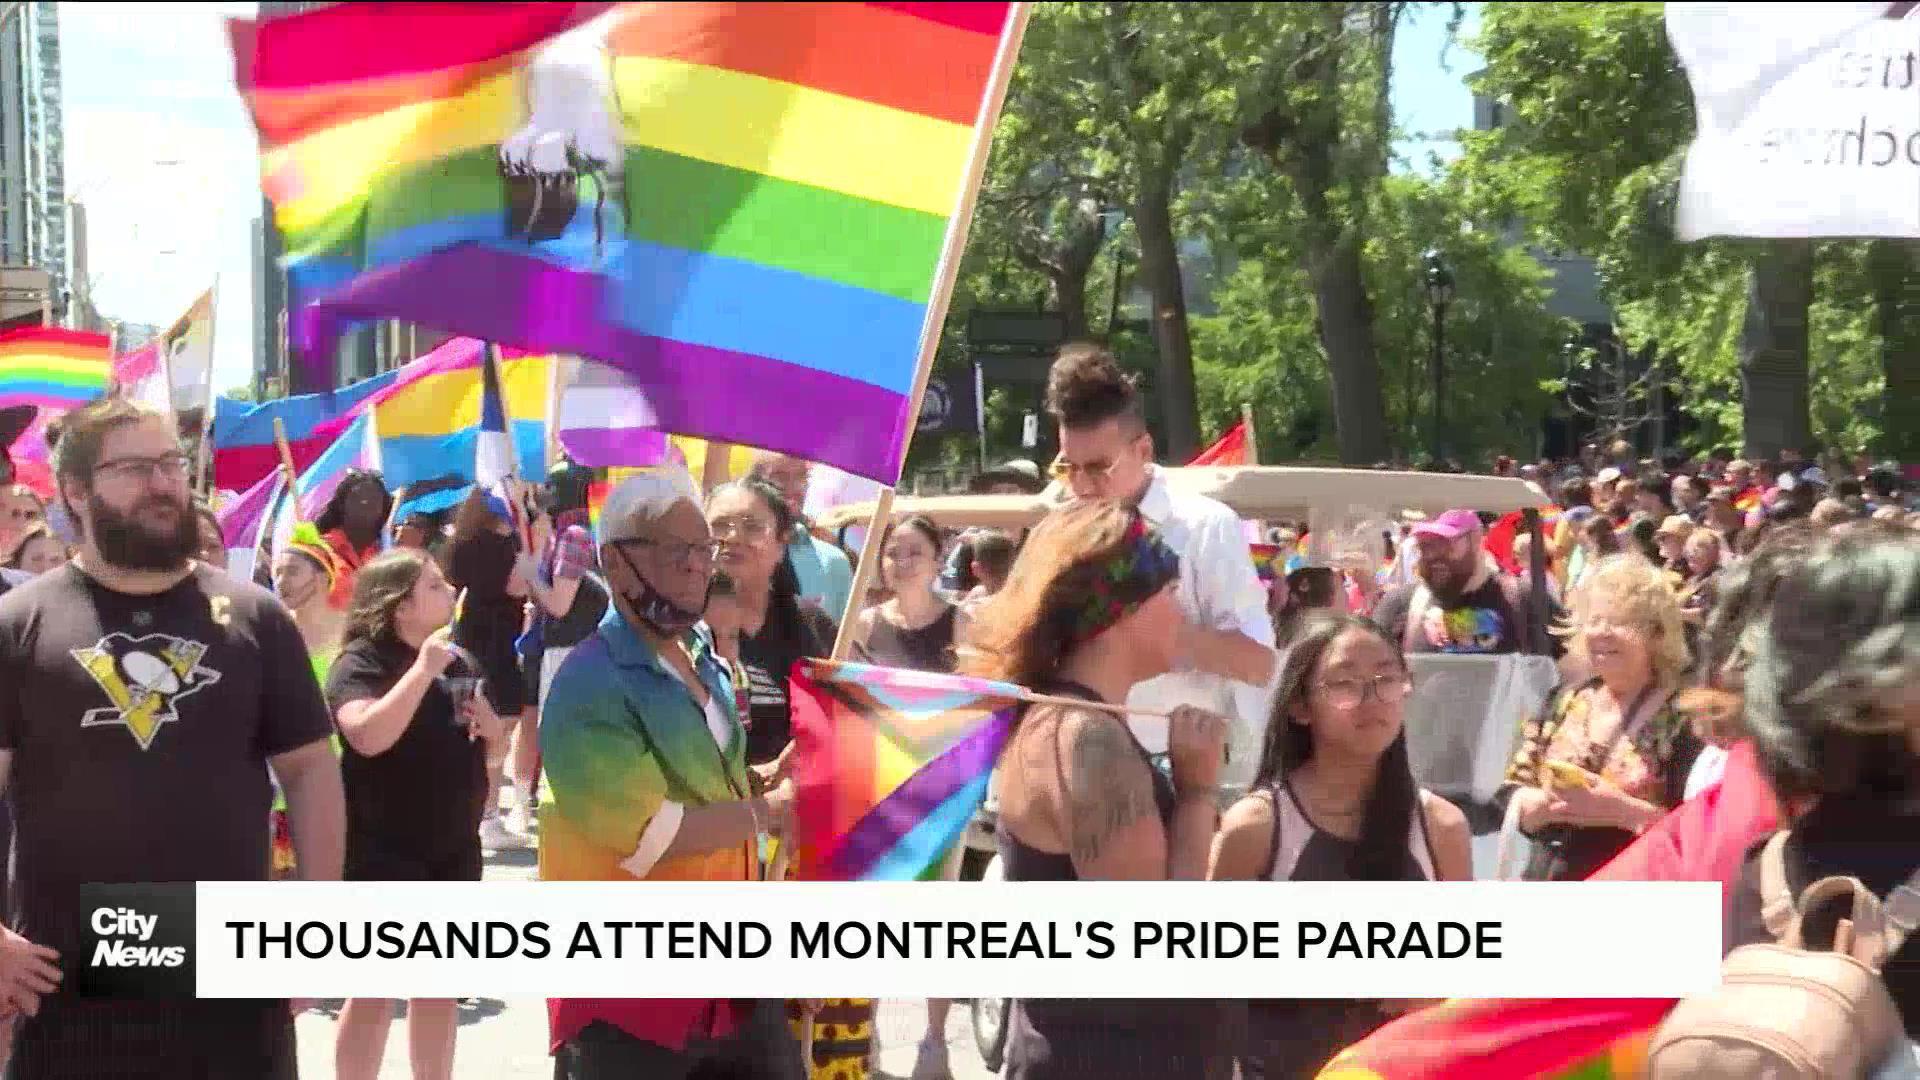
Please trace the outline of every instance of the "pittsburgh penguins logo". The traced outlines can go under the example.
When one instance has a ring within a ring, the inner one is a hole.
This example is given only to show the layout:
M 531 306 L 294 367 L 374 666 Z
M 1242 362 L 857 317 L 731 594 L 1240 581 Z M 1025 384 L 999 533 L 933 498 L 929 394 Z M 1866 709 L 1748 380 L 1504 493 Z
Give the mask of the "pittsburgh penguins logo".
M 89 710 L 81 719 L 81 726 L 124 725 L 143 751 L 149 749 L 162 725 L 178 719 L 177 701 L 219 681 L 220 673 L 200 665 L 208 650 L 208 645 L 166 635 L 146 635 L 135 639 L 119 631 L 102 638 L 95 646 L 70 652 L 106 694 L 112 705 Z

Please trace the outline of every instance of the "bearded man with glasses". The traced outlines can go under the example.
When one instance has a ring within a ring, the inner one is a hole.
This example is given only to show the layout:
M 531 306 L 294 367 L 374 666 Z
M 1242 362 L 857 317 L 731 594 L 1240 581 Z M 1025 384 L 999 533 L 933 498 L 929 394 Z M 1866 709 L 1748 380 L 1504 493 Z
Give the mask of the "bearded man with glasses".
M 200 533 L 189 500 L 189 460 L 166 416 L 130 402 L 108 398 L 70 414 L 54 462 L 60 502 L 73 516 L 83 539 L 75 560 L 0 597 L 0 777 L 15 810 L 13 876 L 6 929 L 0 929 L 0 999 L 22 1013 L 9 1077 L 293 1078 L 297 1069 L 292 1018 L 286 1001 L 98 1001 L 77 996 L 78 977 L 85 965 L 82 890 L 87 884 L 267 880 L 270 864 L 270 769 L 284 792 L 301 877 L 337 881 L 344 857 L 344 800 L 329 716 L 294 620 L 269 592 L 194 560 Z

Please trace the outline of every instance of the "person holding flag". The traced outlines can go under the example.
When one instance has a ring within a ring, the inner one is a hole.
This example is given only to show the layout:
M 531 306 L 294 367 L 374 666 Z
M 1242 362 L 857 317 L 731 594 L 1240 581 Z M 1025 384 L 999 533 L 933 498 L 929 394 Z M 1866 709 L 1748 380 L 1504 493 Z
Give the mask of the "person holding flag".
M 765 792 L 756 795 L 746 759 L 747 740 L 729 674 L 704 626 L 717 549 L 692 478 L 683 470 L 661 469 L 630 477 L 611 490 L 596 527 L 599 555 L 613 603 L 594 635 L 575 647 L 552 681 L 539 734 L 552 801 L 542 821 L 539 857 L 542 881 L 694 880 L 748 882 L 760 878 L 760 837 L 785 830 L 793 789 L 791 779 L 774 778 Z M 556 1080 L 712 1076 L 765 1080 L 802 1080 L 807 1075 L 778 1000 L 659 999 L 557 999 L 549 1002 Z

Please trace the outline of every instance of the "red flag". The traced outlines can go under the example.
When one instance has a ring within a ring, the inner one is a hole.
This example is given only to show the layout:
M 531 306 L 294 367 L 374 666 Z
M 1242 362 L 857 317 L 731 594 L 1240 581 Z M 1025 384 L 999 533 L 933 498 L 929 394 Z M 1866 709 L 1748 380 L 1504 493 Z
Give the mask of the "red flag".
M 1220 439 L 1189 462 L 1188 466 L 1243 466 L 1251 464 L 1249 452 L 1246 425 L 1244 419 L 1226 431 Z

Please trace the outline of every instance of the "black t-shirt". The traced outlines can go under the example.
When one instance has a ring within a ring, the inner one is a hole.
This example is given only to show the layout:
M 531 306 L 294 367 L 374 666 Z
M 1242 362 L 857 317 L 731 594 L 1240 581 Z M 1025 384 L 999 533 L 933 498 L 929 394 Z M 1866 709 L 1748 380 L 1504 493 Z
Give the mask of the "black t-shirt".
M 1437 597 L 1430 597 L 1424 608 L 1422 624 L 1412 636 L 1411 653 L 1502 654 L 1526 651 L 1521 629 L 1526 624 L 1520 613 L 1513 611 L 1514 602 L 1526 603 L 1527 587 L 1513 583 L 1504 588 L 1502 575 L 1491 575 L 1483 584 L 1451 605 L 1443 605 Z M 1374 612 L 1374 621 L 1398 641 L 1406 641 L 1406 624 L 1418 585 L 1408 585 L 1386 594 Z
M 788 679 L 795 663 L 804 657 L 826 657 L 831 651 L 836 633 L 835 621 L 818 607 L 801 603 L 798 627 L 771 616 L 758 634 L 740 640 L 741 663 L 748 685 L 747 741 L 746 754 L 749 764 L 763 764 L 776 758 L 788 743 L 791 733 Z
M 364 756 L 342 739 L 342 773 L 347 805 L 347 862 L 350 868 L 384 864 L 393 859 L 436 866 L 469 855 L 479 844 L 477 831 L 486 784 L 484 742 L 471 739 L 455 714 L 452 699 L 437 681 L 427 689 L 411 722 L 391 747 L 376 756 Z M 334 713 L 350 701 L 382 699 L 414 663 L 416 652 L 402 643 L 358 640 L 346 645 L 331 664 L 325 693 Z
M 145 1023 L 103 1024 L 95 1014 L 125 1005 L 73 1001 L 72 959 L 83 937 L 79 890 L 84 883 L 264 880 L 270 863 L 268 758 L 326 739 L 330 728 L 304 643 L 285 608 L 261 588 L 204 565 L 166 592 L 140 597 L 109 591 L 69 564 L 0 596 L 0 747 L 13 755 L 8 787 L 16 818 L 8 922 L 18 933 L 61 952 L 70 971 L 57 1000 L 22 1028 L 16 1066 L 33 1059 L 62 1077 L 136 1058 L 183 1069 L 163 1075 L 232 1075 L 213 1068 L 193 1072 L 208 1039 L 233 1041 L 236 1054 L 276 1036 L 286 1015 L 284 1004 L 197 1002 L 138 1010 Z
M 1788 885 L 1796 894 L 1818 879 L 1835 875 L 1855 877 L 1883 900 L 1920 865 L 1920 815 L 1899 813 L 1884 803 L 1860 799 L 1837 799 L 1826 797 L 1795 824 L 1785 852 Z M 1764 925 L 1759 879 L 1760 854 L 1764 840 L 1751 848 L 1729 901 L 1729 947 L 1775 941 Z M 1914 934 L 1883 967 L 1883 981 L 1900 1012 L 1909 1038 L 1920 1038 L 1920 934 Z M 1829 939 L 1811 921 L 1807 924 L 1809 937 L 1818 943 Z

